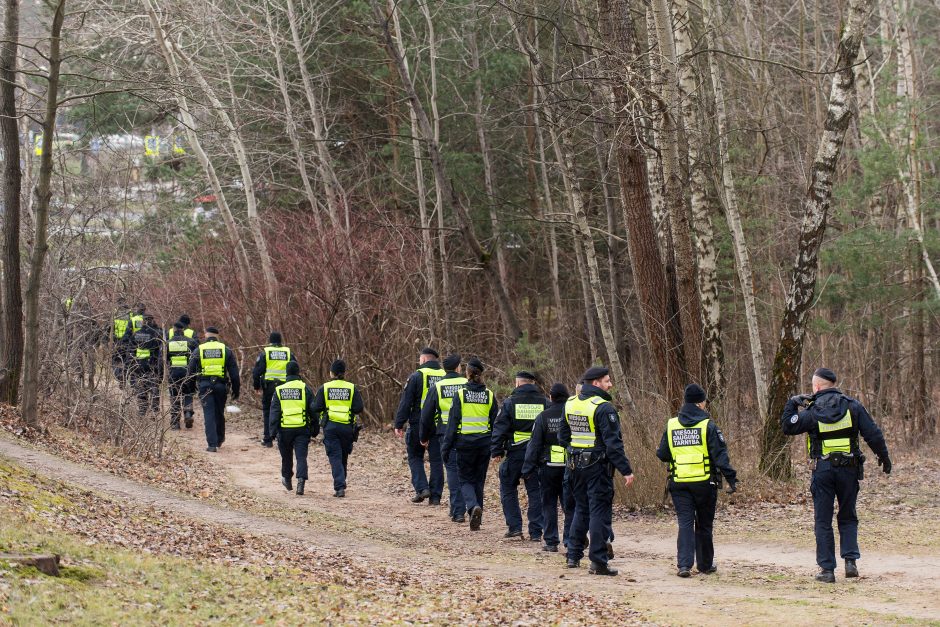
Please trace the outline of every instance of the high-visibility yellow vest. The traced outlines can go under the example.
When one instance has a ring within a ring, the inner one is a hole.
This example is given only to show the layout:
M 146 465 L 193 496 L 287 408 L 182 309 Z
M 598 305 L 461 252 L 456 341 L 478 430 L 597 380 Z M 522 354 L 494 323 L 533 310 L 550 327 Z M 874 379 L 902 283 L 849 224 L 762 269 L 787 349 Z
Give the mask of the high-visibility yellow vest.
M 420 399 L 420 403 L 423 404 L 428 392 L 430 386 L 435 384 L 446 375 L 446 371 L 439 368 L 433 368 L 421 367 L 417 370 L 422 376 L 422 391 Z
M 463 388 L 456 397 L 461 407 L 461 421 L 457 428 L 459 434 L 479 435 L 491 432 L 489 417 L 494 400 L 493 393 L 488 389 L 481 392 Z
M 170 366 L 176 368 L 186 367 L 188 363 L 190 353 L 189 344 L 186 340 L 169 339 L 167 351 L 170 358 Z M 179 336 L 172 336 L 175 338 Z
M 188 338 L 193 338 L 194 336 L 194 330 L 191 328 L 184 328 L 183 331 L 184 336 Z
M 513 444 L 517 444 L 525 442 L 531 439 L 531 430 L 536 417 L 544 410 L 544 404 L 514 404 L 514 421 L 517 423 L 524 423 L 521 426 L 529 428 L 526 430 L 515 430 L 513 433 Z
M 129 317 L 123 317 L 113 319 L 113 329 L 114 337 L 117 341 L 123 339 L 127 333 L 129 326 Z
M 152 351 L 149 349 L 138 347 L 135 352 L 136 359 L 141 360 L 149 359 L 151 357 Z
M 131 327 L 134 332 L 139 331 L 143 326 L 143 315 L 131 315 L 130 318 Z
M 216 340 L 211 340 L 204 343 L 199 346 L 199 352 L 202 375 L 206 377 L 225 377 L 226 345 Z
M 711 479 L 710 459 L 707 444 L 707 427 L 709 422 L 707 418 L 690 427 L 683 426 L 677 416 L 667 422 L 667 440 L 672 458 L 671 467 L 671 474 L 673 481 L 680 483 L 705 481 Z
M 286 367 L 291 358 L 290 349 L 282 346 L 264 346 L 265 360 L 265 371 L 264 380 L 269 381 L 277 380 L 278 381 L 286 381 Z
M 819 442 L 818 450 L 823 457 L 834 453 L 853 454 L 858 445 L 853 443 L 857 437 L 851 412 L 847 410 L 843 418 L 834 423 L 817 422 L 818 433 L 815 439 Z
M 341 424 L 350 424 L 353 420 L 353 416 L 351 410 L 355 388 L 354 384 L 341 379 L 335 379 L 324 384 L 323 387 L 325 403 L 327 410 L 328 420 Z
M 595 396 L 584 400 L 577 397 L 570 398 L 565 404 L 565 419 L 571 429 L 571 447 L 578 449 L 591 449 L 596 447 L 596 431 L 594 418 L 597 408 L 606 401 L 602 398 Z
M 187 338 L 194 338 L 194 330 L 190 328 L 185 328 L 180 331 Z M 175 327 L 171 327 L 167 332 L 167 337 L 172 337 L 176 331 Z
M 448 423 L 449 414 L 454 402 L 456 396 L 466 385 L 469 380 L 464 377 L 453 377 L 455 378 L 442 379 L 435 385 L 437 392 L 437 399 L 440 416 L 438 424 L 441 426 L 446 427 Z
M 551 445 L 549 453 L 549 459 L 546 465 L 556 467 L 565 466 L 566 460 L 566 451 L 561 445 Z
M 287 382 L 277 387 L 276 392 L 280 403 L 281 413 L 280 426 L 284 428 L 291 428 L 302 427 L 308 424 L 306 408 L 306 384 L 300 379 L 293 381 Z

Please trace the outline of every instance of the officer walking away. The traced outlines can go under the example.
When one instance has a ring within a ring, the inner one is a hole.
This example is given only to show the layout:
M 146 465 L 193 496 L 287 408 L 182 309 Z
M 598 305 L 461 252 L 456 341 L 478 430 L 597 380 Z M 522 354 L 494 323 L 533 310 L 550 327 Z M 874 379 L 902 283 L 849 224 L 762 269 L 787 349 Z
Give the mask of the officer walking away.
M 238 399 L 240 392 L 240 376 L 235 356 L 232 350 L 218 339 L 219 332 L 216 327 L 210 326 L 205 329 L 205 341 L 199 345 L 196 352 L 189 362 L 188 376 L 195 376 L 203 410 L 204 424 L 207 443 L 207 452 L 216 452 L 225 439 L 225 408 L 228 391 L 230 385 L 233 401 Z
M 430 387 L 422 408 L 419 435 L 422 445 L 429 449 L 433 447 L 439 450 L 449 422 L 450 411 L 457 393 L 462 390 L 469 380 L 460 373 L 461 355 L 451 354 L 443 359 L 442 364 L 446 374 L 434 385 Z M 443 459 L 449 495 L 450 517 L 454 523 L 465 523 L 466 508 L 460 488 L 455 450 L 451 450 L 448 456 Z
M 840 503 L 837 517 L 840 539 L 840 553 L 845 562 L 845 576 L 849 578 L 858 577 L 857 561 L 860 557 L 857 535 L 858 529 L 856 502 L 865 459 L 859 444 L 859 433 L 875 454 L 879 465 L 885 474 L 891 474 L 892 465 L 882 432 L 860 401 L 844 395 L 835 385 L 837 380 L 836 374 L 828 368 L 818 368 L 812 378 L 813 396 L 800 395 L 791 397 L 786 404 L 781 420 L 783 434 L 792 435 L 807 434 L 809 455 L 815 461 L 811 485 L 814 509 L 817 563 L 820 570 L 815 576 L 816 582 L 835 583 L 835 545 L 832 524 L 835 498 Z
M 294 474 L 294 457 L 296 457 L 296 495 L 303 495 L 305 483 L 308 478 L 308 468 L 307 459 L 310 440 L 318 435 L 320 427 L 315 418 L 317 414 L 313 405 L 314 393 L 301 379 L 299 365 L 293 360 L 285 365 L 285 375 L 286 381 L 275 388 L 270 409 L 270 431 L 277 439 L 281 460 L 281 484 L 289 491 L 293 490 L 292 481 Z
M 570 485 L 575 497 L 575 511 L 567 549 L 567 567 L 577 568 L 584 553 L 584 533 L 589 532 L 590 574 L 616 576 L 618 571 L 609 567 L 607 542 L 612 528 L 612 508 L 614 492 L 614 469 L 624 475 L 625 485 L 629 487 L 634 479 L 629 461 L 624 450 L 619 418 L 609 392 L 613 385 L 607 368 L 598 366 L 587 369 L 582 378 L 584 384 L 578 396 L 566 402 L 563 420 L 559 428 L 559 443 L 567 448 Z
M 522 522 L 518 493 L 527 444 L 530 440 L 535 419 L 545 408 L 547 400 L 542 391 L 536 385 L 536 376 L 529 371 L 519 371 L 515 376 L 515 388 L 510 397 L 504 400 L 494 424 L 490 455 L 496 460 L 504 459 L 499 467 L 500 493 L 502 507 L 508 530 L 504 538 L 523 537 Z M 542 541 L 543 521 L 539 475 L 533 472 L 528 474 L 524 482 L 528 499 L 527 516 L 530 541 L 538 542 Z
M 196 339 L 198 342 L 198 337 L 196 337 L 195 331 L 191 327 L 191 318 L 186 314 L 181 314 L 179 317 L 179 321 L 183 327 L 183 333 L 185 337 L 190 338 Z
M 159 413 L 160 393 L 160 384 L 163 364 L 161 356 L 161 349 L 163 342 L 163 332 L 155 323 L 152 315 L 147 314 L 142 317 L 141 327 L 134 331 L 131 339 L 133 350 L 130 365 L 130 379 L 137 398 L 139 416 L 144 416 L 149 410 L 155 413 Z
M 334 497 L 345 497 L 347 482 L 348 459 L 361 428 L 357 418 L 364 408 L 362 396 L 356 385 L 345 380 L 347 366 L 343 360 L 335 360 L 330 367 L 331 380 L 323 385 L 317 390 L 313 404 L 314 416 L 319 418 L 323 425 L 323 442 L 333 477 Z
M 554 383 L 550 390 L 550 403 L 536 418 L 532 427 L 532 434 L 525 450 L 525 456 L 520 475 L 525 479 L 538 472 L 540 486 L 544 544 L 543 551 L 558 552 L 559 537 L 558 528 L 558 507 L 560 503 L 565 516 L 563 539 L 566 545 L 568 540 L 567 531 L 572 521 L 573 507 L 567 507 L 564 497 L 564 477 L 566 469 L 566 452 L 558 440 L 558 433 L 561 423 L 564 419 L 564 409 L 569 393 L 565 385 L 560 383 Z
M 191 336 L 185 336 L 186 329 L 181 321 L 177 321 L 173 326 L 167 338 L 166 360 L 169 367 L 169 392 L 171 403 L 171 430 L 177 430 L 181 429 L 181 417 L 185 418 L 185 425 L 188 430 L 193 426 L 193 410 L 192 405 L 194 386 L 194 380 L 188 377 L 188 363 L 198 349 L 198 342 Z
M 123 389 L 127 381 L 128 374 L 127 369 L 130 363 L 131 358 L 129 354 L 130 346 L 130 340 L 133 335 L 131 320 L 131 314 L 125 299 L 122 297 L 118 299 L 117 308 L 112 319 L 111 329 L 112 363 L 112 369 L 119 386 Z
M 290 361 L 297 362 L 290 349 L 282 344 L 283 340 L 280 332 L 272 331 L 269 335 L 269 345 L 265 346 L 259 354 L 252 371 L 253 389 L 262 393 L 263 435 L 260 443 L 267 448 L 272 448 L 273 435 L 270 431 L 270 410 L 275 388 L 286 380 L 286 366 Z
M 435 445 L 427 448 L 430 471 L 430 483 L 424 465 L 425 447 L 421 445 L 419 429 L 421 409 L 431 387 L 446 374 L 438 362 L 439 354 L 434 348 L 426 347 L 419 353 L 419 368 L 410 375 L 404 387 L 394 423 L 395 434 L 400 438 L 404 438 L 412 483 L 415 493 L 411 501 L 418 504 L 429 498 L 429 505 L 439 505 L 443 490 L 443 463 L 440 449 Z
M 483 509 L 483 494 L 490 456 L 491 434 L 497 411 L 495 394 L 483 384 L 482 375 L 485 368 L 479 359 L 473 358 L 468 361 L 467 368 L 468 383 L 458 393 L 449 414 L 448 427 L 441 446 L 443 455 L 447 458 L 452 450 L 456 451 L 459 481 L 466 508 L 470 514 L 470 529 L 475 531 L 481 528 Z
M 707 392 L 694 382 L 684 389 L 684 403 L 677 416 L 669 420 L 657 451 L 657 458 L 669 464 L 669 487 L 678 520 L 678 537 L 677 576 L 685 578 L 690 577 L 693 562 L 697 563 L 698 571 L 705 574 L 716 572 L 712 532 L 721 474 L 728 480 L 728 494 L 735 493 L 737 484 L 736 472 L 731 466 L 723 434 L 705 409 Z

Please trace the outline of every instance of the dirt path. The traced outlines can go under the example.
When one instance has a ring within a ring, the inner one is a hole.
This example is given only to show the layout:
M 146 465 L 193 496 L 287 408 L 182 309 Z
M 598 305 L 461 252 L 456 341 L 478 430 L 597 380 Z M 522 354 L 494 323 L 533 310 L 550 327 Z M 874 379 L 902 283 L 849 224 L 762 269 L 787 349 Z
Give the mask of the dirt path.
M 208 458 L 227 472 L 235 486 L 252 491 L 272 505 L 267 517 L 192 499 L 86 468 L 0 438 L 0 454 L 34 471 L 121 499 L 255 534 L 297 538 L 319 548 L 382 563 L 446 574 L 453 572 L 477 574 L 493 580 L 523 582 L 549 590 L 580 589 L 596 597 L 623 600 L 657 622 L 686 624 L 720 621 L 778 624 L 783 611 L 789 624 L 818 624 L 821 611 L 841 622 L 930 622 L 940 620 L 940 585 L 931 577 L 939 570 L 940 558 L 865 554 L 860 580 L 827 586 L 809 581 L 814 557 L 810 551 L 769 544 L 719 544 L 720 574 L 684 580 L 674 577 L 674 537 L 668 525 L 660 533 L 635 536 L 629 522 L 616 524 L 618 557 L 613 564 L 622 570 L 620 578 L 591 578 L 584 568 L 574 571 L 564 568 L 564 556 L 540 552 L 536 543 L 503 540 L 504 527 L 498 502 L 491 498 L 483 530 L 475 534 L 447 520 L 446 509 L 408 503 L 410 488 L 402 461 L 386 440 L 375 437 L 360 443 L 351 460 L 349 497 L 332 499 L 331 481 L 322 446 L 311 447 L 311 475 L 307 495 L 299 498 L 279 486 L 279 458 L 276 450 L 262 448 L 245 432 L 231 432 L 221 452 Z M 205 447 L 198 427 L 179 436 L 196 451 Z M 305 525 L 278 520 L 277 513 L 291 510 L 309 517 Z

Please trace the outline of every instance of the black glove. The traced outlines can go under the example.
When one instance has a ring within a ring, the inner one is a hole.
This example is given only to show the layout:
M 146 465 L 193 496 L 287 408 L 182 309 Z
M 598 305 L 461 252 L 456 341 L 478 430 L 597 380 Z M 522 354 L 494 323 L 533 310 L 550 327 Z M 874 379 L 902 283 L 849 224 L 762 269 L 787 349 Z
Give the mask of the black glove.
M 729 481 L 728 487 L 725 491 L 728 495 L 734 494 L 737 490 L 737 482 L 731 482 Z
M 888 475 L 890 475 L 892 468 L 892 463 L 889 457 L 886 455 L 884 456 L 879 456 L 877 459 L 878 465 L 882 467 L 883 472 Z
M 792 396 L 789 400 L 799 406 L 804 406 L 811 397 L 807 395 L 801 394 L 799 395 Z

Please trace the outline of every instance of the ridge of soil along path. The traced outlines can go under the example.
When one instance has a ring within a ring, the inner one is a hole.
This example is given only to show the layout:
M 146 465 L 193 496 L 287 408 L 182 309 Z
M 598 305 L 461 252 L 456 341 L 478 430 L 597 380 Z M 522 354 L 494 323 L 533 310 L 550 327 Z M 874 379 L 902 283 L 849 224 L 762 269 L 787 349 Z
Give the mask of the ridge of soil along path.
M 79 466 L 0 437 L 0 454 L 37 472 L 99 491 L 109 497 L 173 512 L 209 523 L 226 525 L 253 534 L 295 539 L 321 550 L 408 572 L 437 573 L 440 578 L 478 576 L 492 583 L 508 582 L 531 586 L 554 598 L 577 591 L 609 606 L 609 622 L 620 625 L 631 616 L 628 605 L 652 621 L 670 623 L 704 623 L 716 621 L 776 624 L 785 610 L 788 624 L 817 624 L 822 610 L 845 621 L 885 623 L 914 621 L 940 624 L 940 586 L 933 577 L 940 565 L 936 555 L 921 556 L 863 552 L 861 579 L 828 586 L 810 581 L 815 555 L 804 543 L 788 546 L 770 541 L 716 541 L 719 574 L 682 580 L 674 576 L 675 528 L 666 517 L 658 525 L 634 518 L 615 522 L 617 559 L 612 563 L 622 571 L 616 578 L 590 577 L 584 568 L 575 571 L 564 568 L 564 554 L 543 553 L 535 542 L 502 539 L 505 529 L 496 491 L 496 467 L 491 468 L 483 530 L 477 533 L 447 520 L 446 509 L 408 503 L 411 491 L 401 449 L 380 436 L 365 436 L 351 456 L 349 486 L 346 499 L 332 498 L 332 483 L 322 445 L 311 445 L 310 478 L 304 498 L 287 492 L 279 485 L 279 456 L 276 449 L 262 449 L 246 431 L 232 430 L 218 455 L 203 454 L 230 478 L 232 488 L 249 492 L 266 506 L 266 516 L 189 498 Z M 179 435 L 178 442 L 198 452 L 205 448 L 199 425 Z M 580 622 L 569 610 L 560 620 Z M 796 529 L 803 541 L 805 529 Z

